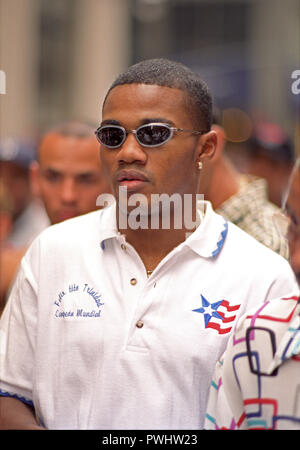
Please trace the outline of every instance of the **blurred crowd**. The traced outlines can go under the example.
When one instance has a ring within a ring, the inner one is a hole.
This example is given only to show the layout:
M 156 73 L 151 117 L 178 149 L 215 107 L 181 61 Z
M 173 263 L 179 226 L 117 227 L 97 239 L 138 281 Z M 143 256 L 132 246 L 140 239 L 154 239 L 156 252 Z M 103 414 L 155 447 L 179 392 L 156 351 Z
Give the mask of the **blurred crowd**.
M 37 142 L 11 137 L 0 142 L 0 166 L 1 170 L 0 189 L 0 315 L 4 306 L 12 282 L 16 274 L 22 256 L 34 238 L 48 226 L 78 215 L 97 209 L 96 200 L 101 193 L 111 192 L 102 170 L 99 155 L 99 147 L 94 134 L 97 125 L 78 122 L 66 122 L 50 130 Z M 288 247 L 285 239 L 280 233 L 273 218 L 281 207 L 282 199 L 295 158 L 292 140 L 279 124 L 265 121 L 254 123 L 248 138 L 242 142 L 230 142 L 227 137 L 220 113 L 215 116 L 214 127 L 218 135 L 218 147 L 214 158 L 204 167 L 201 182 L 201 191 L 212 204 L 215 210 L 275 251 L 288 259 Z

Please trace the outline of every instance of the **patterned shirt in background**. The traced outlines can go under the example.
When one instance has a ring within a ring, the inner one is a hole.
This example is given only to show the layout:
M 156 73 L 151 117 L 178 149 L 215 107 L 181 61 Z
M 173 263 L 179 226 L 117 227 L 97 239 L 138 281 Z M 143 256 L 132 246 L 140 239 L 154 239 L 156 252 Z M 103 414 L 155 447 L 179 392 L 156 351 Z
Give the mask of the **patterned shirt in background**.
M 231 337 L 226 351 L 217 364 L 211 387 L 205 424 L 205 429 L 286 429 L 300 429 L 300 298 L 298 292 L 279 299 L 265 302 L 258 308 L 251 309 L 239 321 L 234 332 Z
M 215 211 L 252 236 L 260 242 L 288 260 L 289 255 L 288 244 L 285 238 L 276 227 L 273 216 L 276 212 L 280 211 L 279 208 L 268 200 L 267 185 L 266 180 L 254 176 L 242 175 L 240 178 L 240 188 L 236 195 L 232 196 L 221 205 L 222 206 Z

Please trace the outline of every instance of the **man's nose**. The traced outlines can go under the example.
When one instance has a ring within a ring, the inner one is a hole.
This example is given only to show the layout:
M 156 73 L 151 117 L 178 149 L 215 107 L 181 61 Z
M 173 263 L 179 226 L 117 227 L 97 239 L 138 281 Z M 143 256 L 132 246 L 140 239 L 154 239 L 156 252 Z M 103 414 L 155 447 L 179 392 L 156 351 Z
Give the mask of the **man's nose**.
M 76 203 L 76 188 L 75 181 L 72 179 L 68 178 L 63 181 L 61 188 L 60 195 L 62 202 L 68 204 L 72 204 Z
M 141 164 L 145 164 L 147 160 L 147 154 L 144 147 L 141 146 L 137 141 L 134 133 L 128 133 L 125 141 L 120 148 L 118 152 L 118 159 L 119 163 L 133 163 L 135 162 Z

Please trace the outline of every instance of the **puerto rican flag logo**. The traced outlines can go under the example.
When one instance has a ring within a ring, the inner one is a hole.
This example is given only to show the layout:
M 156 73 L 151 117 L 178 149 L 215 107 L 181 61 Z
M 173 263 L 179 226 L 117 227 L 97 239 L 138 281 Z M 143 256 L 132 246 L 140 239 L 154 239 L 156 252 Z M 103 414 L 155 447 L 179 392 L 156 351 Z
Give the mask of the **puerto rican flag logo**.
M 240 308 L 240 304 L 231 306 L 229 302 L 224 299 L 216 302 L 210 303 L 201 293 L 202 307 L 191 310 L 198 313 L 203 314 L 205 324 L 205 328 L 210 328 L 217 331 L 219 335 L 220 334 L 225 334 L 230 332 L 236 317 L 237 312 Z

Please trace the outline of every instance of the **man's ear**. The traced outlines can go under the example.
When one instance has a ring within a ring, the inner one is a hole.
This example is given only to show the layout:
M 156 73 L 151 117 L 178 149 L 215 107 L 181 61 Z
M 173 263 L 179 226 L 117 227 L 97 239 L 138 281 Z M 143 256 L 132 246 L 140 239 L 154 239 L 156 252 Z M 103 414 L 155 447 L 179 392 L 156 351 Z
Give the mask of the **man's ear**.
M 214 124 L 212 126 L 212 130 L 216 132 L 217 136 L 217 141 L 216 150 L 213 157 L 213 162 L 216 161 L 217 161 L 222 157 L 224 146 L 225 148 L 226 138 L 225 131 L 221 126 Z
M 205 160 L 209 160 L 213 158 L 216 151 L 217 145 L 217 138 L 218 140 L 217 133 L 213 130 L 212 130 L 207 133 L 204 134 L 199 140 L 199 145 L 198 143 L 199 149 L 197 159 L 198 162 L 204 162 Z
M 32 193 L 34 196 L 39 198 L 41 197 L 40 180 L 40 169 L 39 164 L 37 161 L 33 161 L 30 166 L 29 170 L 29 174 L 30 186 Z

